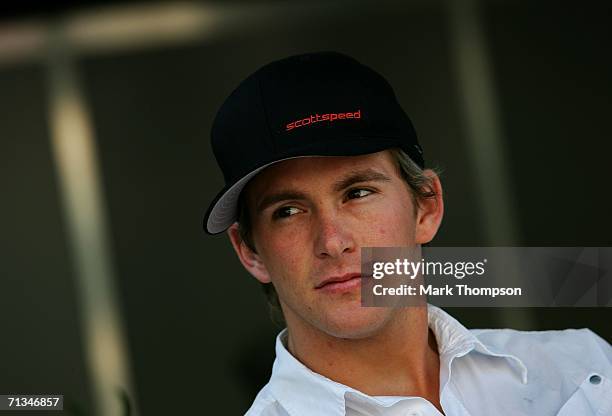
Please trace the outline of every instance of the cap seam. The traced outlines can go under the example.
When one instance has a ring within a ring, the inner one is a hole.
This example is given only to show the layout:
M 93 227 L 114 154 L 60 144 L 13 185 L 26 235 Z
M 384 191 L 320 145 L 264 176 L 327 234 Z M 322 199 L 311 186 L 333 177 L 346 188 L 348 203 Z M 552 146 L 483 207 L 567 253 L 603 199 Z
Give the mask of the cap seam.
M 370 103 L 366 98 L 364 94 L 365 87 L 363 83 L 363 79 L 361 77 L 356 80 L 360 88 L 360 94 L 359 94 L 361 98 L 362 104 L 368 111 L 364 113 L 363 122 L 368 130 L 371 130 L 371 126 L 370 111 L 371 108 Z M 361 65 L 359 69 L 363 75 L 364 68 L 363 64 L 359 64 Z
M 274 139 L 273 134 L 274 134 L 270 124 L 270 122 L 267 108 L 265 104 L 263 96 L 262 89 L 259 77 L 256 77 L 257 89 L 261 107 L 262 107 L 264 117 L 266 126 L 268 131 L 268 141 L 274 155 L 277 151 L 276 141 Z

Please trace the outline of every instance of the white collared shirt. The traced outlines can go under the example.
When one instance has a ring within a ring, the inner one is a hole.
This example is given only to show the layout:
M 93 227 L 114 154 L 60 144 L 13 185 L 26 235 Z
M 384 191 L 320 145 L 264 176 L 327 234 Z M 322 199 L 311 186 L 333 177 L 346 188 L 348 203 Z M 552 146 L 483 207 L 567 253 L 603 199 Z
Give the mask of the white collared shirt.
M 538 415 L 581 416 L 589 415 L 612 416 L 612 346 L 588 329 L 553 331 L 519 331 L 507 329 L 469 330 L 441 309 L 428 304 L 428 321 L 437 341 L 440 360 L 440 402 L 446 416 Z M 246 416 L 371 416 L 438 416 L 442 414 L 428 401 L 420 397 L 378 397 L 370 396 L 311 371 L 289 353 L 285 346 L 287 333 L 286 328 L 278 336 L 276 342 L 276 356 L 270 381 L 259 393 Z

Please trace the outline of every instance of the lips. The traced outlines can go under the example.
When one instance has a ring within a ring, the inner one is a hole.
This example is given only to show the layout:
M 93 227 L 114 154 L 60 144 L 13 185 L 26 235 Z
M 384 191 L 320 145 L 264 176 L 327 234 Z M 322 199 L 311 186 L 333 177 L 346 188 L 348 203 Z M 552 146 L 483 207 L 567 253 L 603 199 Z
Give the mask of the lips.
M 344 284 L 354 279 L 357 279 L 361 277 L 361 273 L 349 273 L 339 276 L 333 276 L 326 279 L 319 283 L 316 287 L 316 289 L 321 289 L 335 287 L 340 287 Z

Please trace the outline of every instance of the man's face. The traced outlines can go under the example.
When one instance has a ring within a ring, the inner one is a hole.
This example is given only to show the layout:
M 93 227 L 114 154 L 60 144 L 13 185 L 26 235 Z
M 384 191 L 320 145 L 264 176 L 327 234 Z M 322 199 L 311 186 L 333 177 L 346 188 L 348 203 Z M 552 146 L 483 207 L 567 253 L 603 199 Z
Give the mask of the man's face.
M 360 307 L 360 247 L 403 246 L 415 246 L 416 211 L 411 194 L 388 150 L 370 155 L 343 157 L 305 157 L 284 161 L 267 168 L 252 180 L 245 192 L 252 223 L 252 233 L 260 266 L 250 271 L 262 282 L 271 281 L 277 291 L 288 326 L 303 325 L 337 337 L 358 338 L 374 334 L 387 323 L 397 311 L 392 308 Z M 325 283 L 330 279 L 346 280 L 339 283 Z

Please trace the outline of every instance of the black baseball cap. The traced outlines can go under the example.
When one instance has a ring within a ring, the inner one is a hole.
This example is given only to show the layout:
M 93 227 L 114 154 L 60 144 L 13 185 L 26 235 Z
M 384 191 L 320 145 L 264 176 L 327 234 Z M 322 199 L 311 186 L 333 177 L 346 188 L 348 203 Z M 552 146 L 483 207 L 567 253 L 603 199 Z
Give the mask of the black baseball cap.
M 310 156 L 347 156 L 368 154 L 395 147 L 402 148 L 419 167 L 424 168 L 424 161 L 413 125 L 399 104 L 389 83 L 378 73 L 349 56 L 337 52 L 325 51 L 292 56 L 272 62 L 262 67 L 241 82 L 220 107 L 214 120 L 211 132 L 212 150 L 224 176 L 225 186 L 216 196 L 205 214 L 204 228 L 209 235 L 221 233 L 237 220 L 237 204 L 241 192 L 249 181 L 259 172 L 272 164 L 292 158 Z

